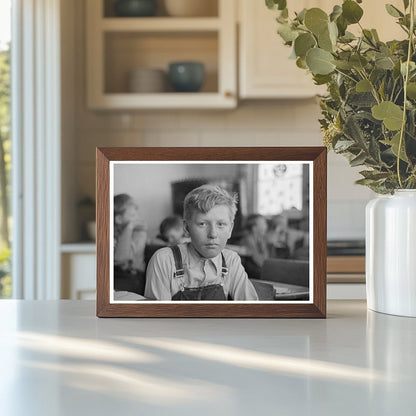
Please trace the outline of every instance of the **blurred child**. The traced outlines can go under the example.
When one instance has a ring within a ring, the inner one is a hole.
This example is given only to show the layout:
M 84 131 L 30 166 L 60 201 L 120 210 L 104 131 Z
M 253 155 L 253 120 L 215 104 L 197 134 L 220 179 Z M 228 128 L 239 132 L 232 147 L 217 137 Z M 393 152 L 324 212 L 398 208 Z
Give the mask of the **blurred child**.
M 289 258 L 290 254 L 289 244 L 288 246 L 289 237 L 288 218 L 282 215 L 274 215 L 270 220 L 268 230 L 266 236 L 266 240 L 268 245 L 270 256 L 276 258 Z
M 114 197 L 114 289 L 118 291 L 126 291 L 138 293 L 143 295 L 145 279 L 145 271 L 144 252 L 146 244 L 147 234 L 147 226 L 143 219 L 139 217 L 139 208 L 137 203 L 129 194 L 119 194 Z
M 184 223 L 185 231 L 190 238 L 190 242 L 160 249 L 152 256 L 147 269 L 147 278 L 145 292 L 145 296 L 152 299 L 181 301 L 190 300 L 210 300 L 225 301 L 229 299 L 236 300 L 258 300 L 258 296 L 243 267 L 239 255 L 233 251 L 225 248 L 227 241 L 231 237 L 236 211 L 236 195 L 232 196 L 221 187 L 210 185 L 203 185 L 193 190 L 186 195 L 184 202 Z
M 270 257 L 266 241 L 267 223 L 266 219 L 261 214 L 251 214 L 246 218 L 245 227 L 245 234 L 241 241 L 242 246 L 246 247 L 248 256 L 244 261 L 244 266 L 250 278 L 260 279 L 261 273 L 261 268 L 265 260 Z
M 157 237 L 161 243 L 164 243 L 168 245 L 174 245 L 185 242 L 186 238 L 184 236 L 184 228 L 183 221 L 180 216 L 171 216 L 166 218 L 161 222 L 160 227 L 160 232 Z

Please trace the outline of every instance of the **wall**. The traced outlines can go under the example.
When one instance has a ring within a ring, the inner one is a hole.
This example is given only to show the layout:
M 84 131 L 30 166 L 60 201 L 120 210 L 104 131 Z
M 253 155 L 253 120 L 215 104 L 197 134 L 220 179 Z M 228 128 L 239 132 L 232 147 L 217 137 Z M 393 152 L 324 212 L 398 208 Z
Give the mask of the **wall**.
M 74 212 L 77 200 L 87 195 L 93 196 L 95 191 L 95 147 L 100 146 L 284 146 L 301 146 L 322 145 L 322 140 L 318 120 L 320 116 L 319 107 L 315 100 L 255 101 L 240 102 L 237 109 L 230 111 L 161 111 L 93 112 L 86 109 L 85 102 L 85 42 L 84 1 L 74 0 L 75 28 L 63 30 L 75 30 L 72 48 L 64 48 L 64 61 L 69 67 L 64 69 L 65 74 L 63 94 L 68 93 L 68 100 L 73 93 L 74 111 L 71 137 L 65 136 L 63 160 L 66 174 L 64 189 L 70 189 L 71 197 L 64 194 L 63 214 Z M 343 158 L 331 153 L 328 159 L 328 238 L 364 238 L 364 205 L 374 195 L 365 188 L 354 185 L 354 181 L 359 178 L 358 169 L 351 169 Z M 63 231 L 63 242 L 75 241 L 78 235 L 74 227 L 67 226 Z M 71 176 L 69 166 L 73 167 Z

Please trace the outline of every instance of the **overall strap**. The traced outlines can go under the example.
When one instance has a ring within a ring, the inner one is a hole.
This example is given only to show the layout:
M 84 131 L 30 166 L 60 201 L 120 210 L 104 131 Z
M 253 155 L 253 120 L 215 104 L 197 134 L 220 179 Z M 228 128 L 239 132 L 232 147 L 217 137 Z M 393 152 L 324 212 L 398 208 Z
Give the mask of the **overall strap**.
M 226 264 L 225 258 L 222 252 L 221 251 L 222 261 L 222 278 L 224 279 L 228 274 L 228 268 Z
M 184 276 L 184 271 L 182 257 L 180 250 L 178 246 L 172 246 L 170 247 L 174 257 L 175 265 L 176 271 L 175 269 L 174 277 L 180 278 Z

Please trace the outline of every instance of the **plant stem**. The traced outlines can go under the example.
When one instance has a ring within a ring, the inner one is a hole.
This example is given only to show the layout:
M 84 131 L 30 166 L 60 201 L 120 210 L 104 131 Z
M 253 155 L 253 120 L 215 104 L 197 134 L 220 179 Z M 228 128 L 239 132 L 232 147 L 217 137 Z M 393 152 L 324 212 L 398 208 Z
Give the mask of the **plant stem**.
M 335 68 L 335 71 L 344 76 L 347 78 L 349 78 L 351 80 L 355 83 L 357 83 L 357 80 L 349 75 L 343 72 L 337 68 Z
M 364 68 L 363 67 L 361 72 L 360 70 L 360 75 L 361 75 L 363 79 L 367 80 L 370 85 L 372 94 L 378 105 L 379 103 L 380 105 L 380 100 L 376 89 L 374 85 L 370 80 L 366 73 Z
M 404 83 L 404 92 L 403 113 L 398 150 L 397 159 L 397 172 L 400 189 L 404 187 L 403 186 L 400 171 L 400 158 L 403 144 L 406 125 L 407 96 L 407 85 L 409 77 L 409 72 L 410 64 L 412 53 L 413 46 L 414 28 L 414 0 L 410 0 L 410 25 L 408 43 L 408 50 L 405 70 Z

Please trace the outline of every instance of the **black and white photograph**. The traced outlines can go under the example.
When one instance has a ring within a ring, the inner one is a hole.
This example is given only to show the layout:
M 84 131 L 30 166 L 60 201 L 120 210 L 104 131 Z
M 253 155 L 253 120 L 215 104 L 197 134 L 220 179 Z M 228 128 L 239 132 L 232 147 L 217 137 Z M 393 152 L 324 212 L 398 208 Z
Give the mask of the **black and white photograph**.
M 311 303 L 313 299 L 313 263 L 311 246 L 313 211 L 311 206 L 313 162 L 290 160 L 233 162 L 225 161 L 110 161 L 110 303 L 156 302 L 160 303 L 183 302 L 236 302 Z

